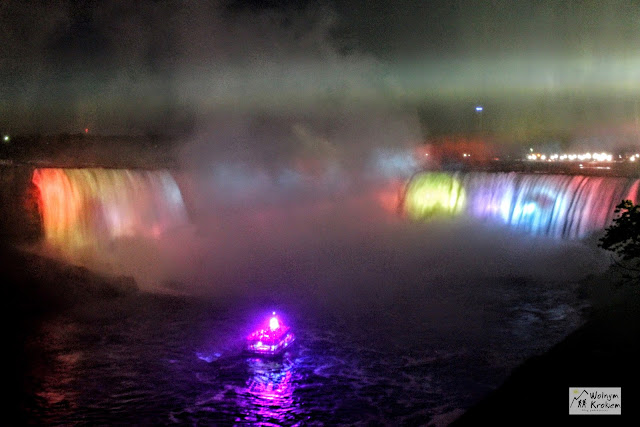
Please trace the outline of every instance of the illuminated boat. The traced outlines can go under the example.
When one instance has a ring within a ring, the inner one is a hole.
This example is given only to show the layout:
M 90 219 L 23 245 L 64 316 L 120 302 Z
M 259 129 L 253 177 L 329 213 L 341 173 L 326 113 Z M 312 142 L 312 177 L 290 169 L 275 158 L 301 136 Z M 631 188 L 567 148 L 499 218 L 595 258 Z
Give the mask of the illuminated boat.
M 293 344 L 295 340 L 295 336 L 290 327 L 283 324 L 273 311 L 267 327 L 258 330 L 250 334 L 247 338 L 246 351 L 254 355 L 273 356 L 279 355 L 286 349 Z

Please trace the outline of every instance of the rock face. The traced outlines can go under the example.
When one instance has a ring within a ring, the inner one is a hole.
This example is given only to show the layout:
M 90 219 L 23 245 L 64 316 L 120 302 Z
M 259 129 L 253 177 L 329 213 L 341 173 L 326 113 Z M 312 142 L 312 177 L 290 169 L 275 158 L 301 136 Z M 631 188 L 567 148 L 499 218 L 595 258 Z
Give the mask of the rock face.
M 4 287 L 8 296 L 15 308 L 19 309 L 22 315 L 35 314 L 45 314 L 90 301 L 119 298 L 136 293 L 138 288 L 133 278 L 121 276 L 110 277 L 95 273 L 83 267 L 68 265 L 61 262 L 0 244 L 0 265 L 5 281 Z
M 42 229 L 37 200 L 37 190 L 31 181 L 34 169 L 30 166 L 0 165 L 0 241 L 8 241 L 16 243 L 31 243 L 40 239 L 42 235 Z

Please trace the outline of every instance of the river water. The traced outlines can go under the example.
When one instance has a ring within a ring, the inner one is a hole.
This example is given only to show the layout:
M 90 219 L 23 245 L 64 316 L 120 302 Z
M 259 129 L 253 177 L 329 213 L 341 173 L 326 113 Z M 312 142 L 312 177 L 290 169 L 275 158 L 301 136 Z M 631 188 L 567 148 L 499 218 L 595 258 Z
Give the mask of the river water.
M 263 300 L 245 297 L 219 298 L 165 296 L 143 293 L 114 300 L 93 302 L 44 320 L 26 343 L 27 353 L 31 356 L 27 374 L 28 394 L 25 413 L 30 422 L 51 425 L 104 424 L 284 425 L 444 425 L 500 384 L 512 368 L 529 356 L 545 351 L 581 323 L 583 303 L 575 297 L 572 287 L 514 278 L 509 280 L 470 282 L 454 290 L 435 286 L 397 291 L 388 302 L 324 303 L 293 296 L 276 307 L 298 334 L 295 347 L 281 359 L 262 360 L 242 355 L 243 338 L 267 313 Z M 466 286 L 482 287 L 482 293 L 460 291 Z

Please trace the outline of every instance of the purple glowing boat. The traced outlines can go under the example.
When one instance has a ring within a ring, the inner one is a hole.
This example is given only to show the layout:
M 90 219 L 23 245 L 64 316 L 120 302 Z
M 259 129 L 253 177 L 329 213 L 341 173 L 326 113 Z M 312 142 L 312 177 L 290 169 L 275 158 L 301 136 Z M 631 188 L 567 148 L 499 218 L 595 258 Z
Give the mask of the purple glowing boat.
M 274 311 L 269 320 L 267 327 L 257 330 L 249 335 L 247 338 L 246 351 L 254 355 L 269 356 L 276 356 L 281 354 L 295 342 L 295 336 L 290 327 L 283 324 Z

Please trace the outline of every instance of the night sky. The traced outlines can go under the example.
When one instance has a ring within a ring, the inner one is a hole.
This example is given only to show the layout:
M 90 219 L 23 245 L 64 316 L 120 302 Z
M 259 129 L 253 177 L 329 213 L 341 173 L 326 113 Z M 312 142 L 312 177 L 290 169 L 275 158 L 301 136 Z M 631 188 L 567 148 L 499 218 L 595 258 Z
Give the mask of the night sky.
M 482 130 L 520 140 L 570 134 L 638 134 L 640 75 L 640 2 L 631 0 L 577 1 L 564 0 L 428 1 L 238 1 L 5 1 L 0 6 L 0 131 L 12 133 L 80 132 L 87 126 L 96 134 L 188 133 L 220 115 L 314 116 L 339 111 L 366 113 L 388 108 L 418 117 L 423 136 L 479 130 L 473 107 L 484 105 Z

